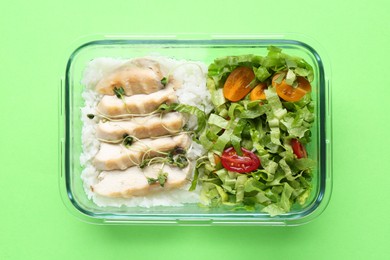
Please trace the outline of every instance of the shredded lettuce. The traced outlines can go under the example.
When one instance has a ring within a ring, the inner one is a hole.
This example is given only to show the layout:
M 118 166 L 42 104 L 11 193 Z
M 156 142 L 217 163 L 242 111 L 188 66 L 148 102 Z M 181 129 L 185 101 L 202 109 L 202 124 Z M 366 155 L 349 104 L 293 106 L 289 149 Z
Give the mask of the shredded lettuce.
M 273 80 L 280 81 L 285 78 L 287 83 L 294 86 L 297 76 L 303 76 L 312 82 L 314 74 L 312 68 L 304 59 L 284 54 L 280 48 L 269 46 L 267 56 L 249 55 L 219 57 L 209 66 L 207 86 L 211 94 L 214 108 L 208 119 L 198 111 L 188 107 L 181 109 L 200 117 L 199 141 L 208 152 L 209 157 L 196 167 L 196 177 L 202 183 L 201 200 L 204 205 L 215 207 L 223 205 L 231 207 L 236 210 L 245 209 L 259 210 L 273 216 L 288 213 L 294 204 L 304 205 L 310 196 L 312 172 L 316 166 L 316 162 L 309 158 L 297 159 L 290 144 L 292 138 L 297 138 L 303 144 L 310 144 L 311 128 L 314 121 L 314 106 L 309 92 L 298 102 L 288 102 L 281 100 L 270 82 L 273 76 L 280 72 L 279 77 Z M 249 101 L 249 96 L 237 102 L 230 102 L 224 98 L 222 90 L 225 81 L 229 74 L 238 66 L 252 67 L 255 75 L 255 82 L 266 82 L 269 87 L 265 90 L 266 100 Z M 241 155 L 241 146 L 251 150 L 260 158 L 261 167 L 252 173 L 242 174 L 228 171 L 219 164 L 215 163 L 214 154 L 221 156 L 225 148 L 233 146 L 237 153 Z
M 211 114 L 209 117 L 208 122 L 209 125 L 214 125 L 220 127 L 222 129 L 226 129 L 228 127 L 229 123 L 230 122 L 220 116 L 215 114 Z
M 263 82 L 268 78 L 271 76 L 271 75 L 267 69 L 266 67 L 260 66 L 258 68 L 254 67 L 253 70 L 257 79 L 261 82 Z

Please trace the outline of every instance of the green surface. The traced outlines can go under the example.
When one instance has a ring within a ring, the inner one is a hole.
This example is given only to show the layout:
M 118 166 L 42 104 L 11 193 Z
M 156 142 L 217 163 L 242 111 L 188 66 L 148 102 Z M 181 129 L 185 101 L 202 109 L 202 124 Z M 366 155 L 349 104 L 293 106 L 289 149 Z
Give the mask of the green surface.
M 197 1 L 196 5 L 182 1 L 109 1 L 109 5 L 101 5 L 93 1 L 40 1 L 1 1 L 0 6 L 0 75 L 2 92 L 0 106 L 2 123 L 0 133 L 1 178 L 0 183 L 0 259 L 149 259 L 153 258 L 170 259 L 271 259 L 388 259 L 390 252 L 389 198 L 390 169 L 388 129 L 390 124 L 387 106 L 390 94 L 388 76 L 389 48 L 390 44 L 389 1 L 322 1 L 318 3 L 311 1 L 223 1 L 223 5 L 210 1 Z M 96 226 L 83 223 L 68 213 L 61 200 L 58 189 L 58 96 L 59 78 L 63 75 L 67 49 L 74 40 L 85 35 L 100 33 L 190 33 L 302 33 L 317 40 L 326 50 L 332 66 L 333 110 L 333 152 L 334 156 L 333 193 L 329 206 L 321 216 L 311 223 L 297 227 L 156 227 L 134 226 Z

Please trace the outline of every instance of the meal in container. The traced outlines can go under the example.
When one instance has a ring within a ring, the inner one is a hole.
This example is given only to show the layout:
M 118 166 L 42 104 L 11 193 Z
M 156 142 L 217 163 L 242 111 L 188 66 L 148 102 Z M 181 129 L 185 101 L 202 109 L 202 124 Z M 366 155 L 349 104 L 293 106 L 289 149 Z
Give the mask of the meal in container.
M 80 159 L 83 170 L 81 176 L 87 196 L 99 206 L 130 207 L 181 206 L 187 203 L 194 203 L 204 207 L 226 207 L 235 210 L 262 211 L 273 216 L 289 212 L 293 206 L 304 205 L 310 195 L 313 170 L 316 164 L 307 149 L 311 139 L 311 128 L 314 121 L 314 103 L 311 97 L 311 86 L 314 75 L 312 67 L 304 59 L 286 54 L 279 48 L 270 46 L 266 55 L 262 56 L 255 54 L 219 57 L 211 64 L 155 55 L 127 59 L 107 58 L 97 58 L 89 62 L 85 69 L 82 83 L 85 87 L 83 93 L 85 105 L 82 109 L 82 140 L 83 152 Z

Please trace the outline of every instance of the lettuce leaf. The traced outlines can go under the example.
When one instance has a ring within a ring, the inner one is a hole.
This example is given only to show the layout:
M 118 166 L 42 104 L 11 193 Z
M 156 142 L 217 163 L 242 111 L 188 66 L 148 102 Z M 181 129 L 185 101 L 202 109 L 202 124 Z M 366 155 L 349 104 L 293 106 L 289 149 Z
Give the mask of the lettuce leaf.
M 229 123 L 227 120 L 220 116 L 215 114 L 210 114 L 208 121 L 209 126 L 210 125 L 214 125 L 220 127 L 222 129 L 226 129 L 228 127 Z
M 260 81 L 260 82 L 264 82 L 265 80 L 271 76 L 271 72 L 270 74 L 266 67 L 261 66 L 257 68 L 255 67 L 253 68 L 254 74 L 255 72 L 256 79 Z

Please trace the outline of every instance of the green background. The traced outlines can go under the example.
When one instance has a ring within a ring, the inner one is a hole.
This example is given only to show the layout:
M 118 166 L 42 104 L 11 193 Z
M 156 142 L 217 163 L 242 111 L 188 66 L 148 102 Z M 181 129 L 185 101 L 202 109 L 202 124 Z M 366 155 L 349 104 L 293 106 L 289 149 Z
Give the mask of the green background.
M 0 1 L 0 119 L 0 259 L 209 259 L 357 259 L 390 259 L 390 221 L 390 180 L 389 137 L 390 117 L 388 113 L 389 96 L 390 26 L 389 20 L 390 2 L 386 0 L 340 1 L 247 1 L 143 1 L 112 0 L 103 6 L 94 1 L 16 1 Z M 328 207 L 320 217 L 308 224 L 296 227 L 209 227 L 101 226 L 86 224 L 73 217 L 64 206 L 59 193 L 58 118 L 58 102 L 59 80 L 64 73 L 65 62 L 72 42 L 86 35 L 102 33 L 162 34 L 189 33 L 300 33 L 317 40 L 325 50 L 331 64 L 333 116 L 333 193 Z

